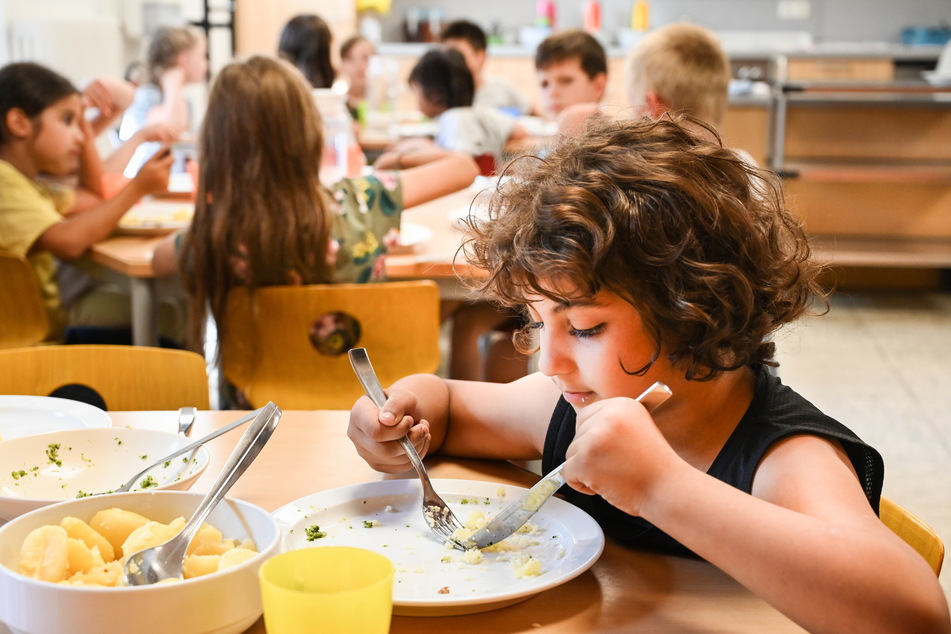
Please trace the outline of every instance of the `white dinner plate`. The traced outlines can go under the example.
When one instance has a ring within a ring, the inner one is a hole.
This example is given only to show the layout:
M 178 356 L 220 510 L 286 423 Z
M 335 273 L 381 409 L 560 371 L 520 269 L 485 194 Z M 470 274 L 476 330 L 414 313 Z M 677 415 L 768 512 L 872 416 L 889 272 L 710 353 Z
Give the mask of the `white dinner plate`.
M 471 217 L 477 220 L 483 221 L 488 219 L 488 208 L 484 205 L 464 205 L 453 210 L 449 213 L 451 224 L 460 228 L 464 228 L 464 221 L 466 221 Z
M 484 552 L 481 563 L 465 563 L 463 551 L 450 549 L 431 532 L 422 514 L 420 482 L 416 480 L 385 480 L 333 489 L 306 496 L 279 509 L 273 514 L 283 532 L 282 550 L 329 545 L 355 546 L 379 552 L 392 560 L 396 569 L 393 595 L 394 615 L 439 616 L 482 612 L 512 604 L 573 579 L 594 564 L 604 548 L 604 534 L 590 515 L 563 500 L 552 498 L 530 521 L 533 533 L 514 535 L 514 549 L 506 552 Z M 432 484 L 464 524 L 469 524 L 474 513 L 481 512 L 488 519 L 527 490 L 516 486 L 467 480 L 435 479 Z M 528 555 L 542 563 L 538 576 L 518 576 L 520 567 Z M 307 529 L 316 525 L 325 536 L 308 541 Z
M 194 203 L 186 201 L 171 201 L 145 200 L 133 206 L 122 218 L 117 229 L 118 233 L 129 235 L 163 235 L 188 226 L 194 213 Z
M 935 71 L 922 71 L 921 74 L 926 81 L 933 86 L 938 87 L 947 87 L 951 86 L 951 75 L 945 74 L 940 74 Z
M 390 250 L 397 252 L 411 250 L 422 244 L 428 242 L 432 239 L 434 234 L 432 230 L 425 226 L 409 223 L 401 223 L 399 234 L 399 245 Z
M 73 400 L 39 396 L 22 396 L 0 395 L 0 441 L 17 437 L 62 430 L 112 426 L 111 419 L 105 411 L 91 405 Z

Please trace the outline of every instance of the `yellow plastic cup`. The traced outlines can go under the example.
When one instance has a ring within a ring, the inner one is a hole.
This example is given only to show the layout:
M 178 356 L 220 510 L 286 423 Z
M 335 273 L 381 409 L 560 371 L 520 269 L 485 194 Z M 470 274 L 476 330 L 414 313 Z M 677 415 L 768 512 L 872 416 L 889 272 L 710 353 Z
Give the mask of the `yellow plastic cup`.
M 391 622 L 394 567 L 389 559 L 372 551 L 351 547 L 322 546 L 293 550 L 272 557 L 262 565 L 259 572 L 265 624 L 268 634 L 313 634 L 334 633 L 359 634 L 386 634 Z

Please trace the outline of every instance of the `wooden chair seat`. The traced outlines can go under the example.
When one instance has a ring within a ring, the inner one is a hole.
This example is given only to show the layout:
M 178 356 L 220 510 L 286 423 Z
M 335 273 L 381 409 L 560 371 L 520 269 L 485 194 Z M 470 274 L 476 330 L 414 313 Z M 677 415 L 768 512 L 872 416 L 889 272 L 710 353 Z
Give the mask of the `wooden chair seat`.
M 229 296 L 220 356 L 223 375 L 257 408 L 271 400 L 284 409 L 349 409 L 363 392 L 350 366 L 346 352 L 352 347 L 365 347 L 384 386 L 408 374 L 436 371 L 439 364 L 439 292 L 435 282 L 425 281 L 266 287 L 256 289 L 253 295 L 245 288 L 234 289 Z

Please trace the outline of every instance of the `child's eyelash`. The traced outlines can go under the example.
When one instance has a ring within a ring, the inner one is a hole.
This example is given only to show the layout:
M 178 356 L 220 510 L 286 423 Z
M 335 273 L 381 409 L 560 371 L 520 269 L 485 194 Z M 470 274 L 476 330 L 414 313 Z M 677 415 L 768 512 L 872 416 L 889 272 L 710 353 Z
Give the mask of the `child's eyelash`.
M 604 324 L 600 324 L 588 329 L 576 329 L 572 327 L 570 331 L 570 334 L 581 339 L 596 336 L 604 331 Z
M 572 327 L 569 331 L 570 335 L 580 338 L 586 338 L 595 336 L 604 332 L 605 324 L 600 324 L 596 326 L 588 329 L 577 329 Z M 525 327 L 525 331 L 532 331 L 541 329 L 544 325 L 543 322 L 538 321 L 536 322 L 529 322 Z

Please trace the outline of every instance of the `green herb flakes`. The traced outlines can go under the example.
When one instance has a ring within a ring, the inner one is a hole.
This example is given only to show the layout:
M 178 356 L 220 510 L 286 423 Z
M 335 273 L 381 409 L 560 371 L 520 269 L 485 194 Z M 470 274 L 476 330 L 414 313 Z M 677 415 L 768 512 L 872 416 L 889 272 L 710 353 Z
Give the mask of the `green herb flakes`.
M 46 453 L 49 462 L 54 464 L 57 466 L 62 466 L 62 462 L 59 457 L 58 452 L 61 446 L 60 443 L 49 443 Z
M 313 525 L 306 528 L 305 531 L 306 541 L 313 541 L 325 537 L 327 533 L 319 530 L 319 525 Z

